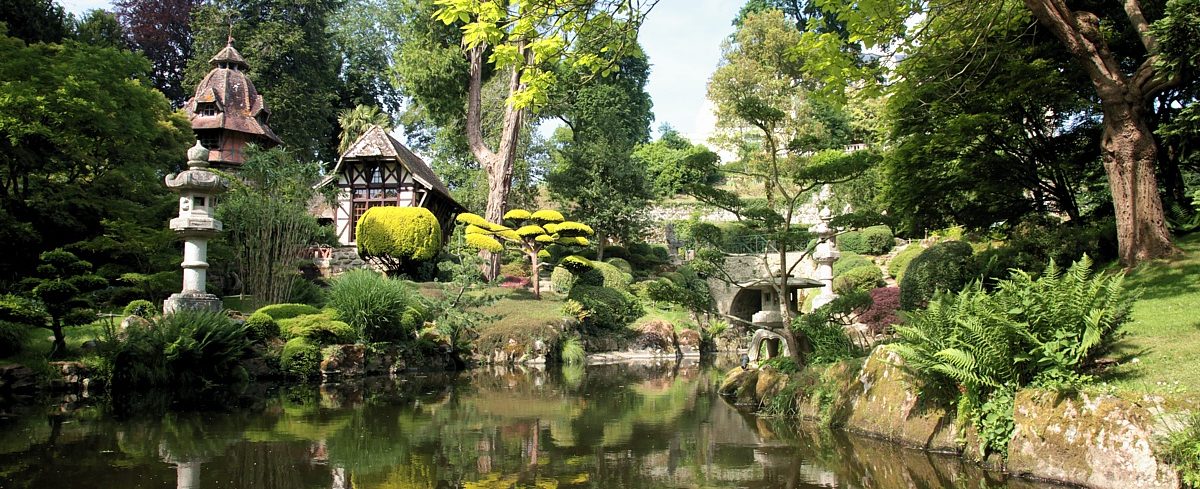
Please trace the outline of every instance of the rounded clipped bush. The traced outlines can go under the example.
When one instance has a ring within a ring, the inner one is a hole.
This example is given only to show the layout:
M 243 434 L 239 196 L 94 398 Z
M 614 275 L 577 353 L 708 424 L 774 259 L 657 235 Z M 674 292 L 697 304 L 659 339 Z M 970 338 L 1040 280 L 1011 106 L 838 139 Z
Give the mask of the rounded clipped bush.
M 872 226 L 862 230 L 862 235 L 867 249 L 866 254 L 875 255 L 880 255 L 885 254 L 891 251 L 895 244 L 895 238 L 891 229 L 883 224 L 876 226 Z
M 280 336 L 281 332 L 280 327 L 276 321 L 270 316 L 261 312 L 255 312 L 248 317 L 245 322 L 248 334 L 252 340 L 261 341 Z
M 293 318 L 277 321 L 281 336 L 288 341 L 297 338 L 305 338 L 318 345 L 325 345 L 354 343 L 358 337 L 357 331 L 345 322 L 334 319 L 331 313 L 304 315 Z
M 277 321 L 281 320 L 294 318 L 303 315 L 317 314 L 321 311 L 313 306 L 306 304 L 288 303 L 276 304 L 265 306 L 255 311 L 255 314 L 260 313 L 264 314 Z
M 623 291 L 628 291 L 629 286 L 632 282 L 632 275 L 609 263 L 601 262 L 593 262 L 594 266 L 593 271 L 599 273 L 602 278 L 602 286 L 612 288 Z
M 849 252 L 860 254 L 868 253 L 868 249 L 864 235 L 861 231 L 849 231 L 836 236 L 836 243 L 837 247 L 840 251 Z
M 321 355 L 319 347 L 306 338 L 299 337 L 289 340 L 284 346 L 280 358 L 280 369 L 289 376 L 304 379 L 315 377 L 319 370 Z
M 865 257 L 856 253 L 848 252 L 842 254 L 833 265 L 833 277 L 839 277 L 848 272 L 855 269 L 868 267 L 878 269 L 870 258 Z
M 17 354 L 22 350 L 23 346 L 22 342 L 26 326 L 12 322 L 0 320 L 0 358 L 8 357 Z
M 610 258 L 605 261 L 606 263 L 615 267 L 621 271 L 628 274 L 632 275 L 633 269 L 629 261 L 625 259 L 621 258 Z
M 123 314 L 127 316 L 135 316 L 148 319 L 159 313 L 154 304 L 147 300 L 135 300 L 128 303 L 123 310 Z
M 888 274 L 899 282 L 902 278 L 905 271 L 912 260 L 924 250 L 920 245 L 912 244 L 907 247 L 891 259 L 887 264 Z
M 882 272 L 879 268 L 873 265 L 868 267 L 864 266 L 850 270 L 835 278 L 833 282 L 833 288 L 836 293 L 841 294 L 848 294 L 856 292 L 864 292 L 885 285 Z
M 977 269 L 973 254 L 973 250 L 969 244 L 961 241 L 946 241 L 933 246 L 925 250 L 912 260 L 904 274 L 900 284 L 900 305 L 903 310 L 913 310 L 925 307 L 937 291 L 948 291 L 957 292 L 977 277 Z
M 553 291 L 562 294 L 567 294 L 576 280 L 576 276 L 566 269 L 560 266 L 556 266 L 551 273 L 551 284 Z
M 431 211 L 422 207 L 409 207 L 382 206 L 369 208 L 359 219 L 356 224 L 356 241 L 360 255 L 373 257 L 378 256 L 387 256 L 397 259 L 417 261 L 426 261 L 436 257 L 442 245 L 442 231 L 437 219 Z
M 577 284 L 571 290 L 568 296 L 568 302 L 565 308 L 568 313 L 573 315 L 587 326 L 599 329 L 618 329 L 626 326 L 643 315 L 644 311 L 640 303 L 631 294 L 607 287 Z

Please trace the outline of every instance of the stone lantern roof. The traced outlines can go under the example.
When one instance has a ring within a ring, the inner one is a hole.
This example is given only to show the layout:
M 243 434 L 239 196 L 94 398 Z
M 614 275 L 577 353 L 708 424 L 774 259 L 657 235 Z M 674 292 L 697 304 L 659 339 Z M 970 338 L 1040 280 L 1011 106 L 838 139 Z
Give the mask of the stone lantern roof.
M 263 146 L 273 146 L 283 143 L 268 125 L 271 112 L 247 75 L 250 67 L 231 42 L 216 54 L 210 61 L 212 69 L 198 85 L 192 98 L 187 101 L 184 108 L 194 131 L 219 130 L 234 131 L 250 135 Z

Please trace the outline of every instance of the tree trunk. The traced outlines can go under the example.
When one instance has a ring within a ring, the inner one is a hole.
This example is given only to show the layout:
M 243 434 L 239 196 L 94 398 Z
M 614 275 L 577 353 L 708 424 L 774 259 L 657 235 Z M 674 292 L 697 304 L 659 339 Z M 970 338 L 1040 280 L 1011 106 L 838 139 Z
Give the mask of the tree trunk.
M 488 194 L 484 218 L 491 222 L 500 223 L 505 212 L 512 176 L 520 130 L 525 111 L 506 104 L 498 151 L 493 151 L 485 142 L 483 134 L 481 98 L 483 55 L 487 44 L 481 44 L 468 52 L 469 68 L 468 103 L 465 123 L 469 149 L 486 173 L 488 180 Z M 484 273 L 490 281 L 499 275 L 500 263 L 500 253 L 480 252 L 487 262 Z M 514 68 L 510 74 L 509 95 L 523 89 L 520 79 L 521 71 Z M 517 47 L 528 57 L 533 56 L 522 42 Z
M 532 268 L 531 273 L 531 285 L 535 299 L 541 299 L 540 292 L 540 260 L 536 250 L 529 253 Z
M 1070 10 L 1065 0 L 1024 0 L 1025 4 L 1039 22 L 1053 34 L 1082 66 L 1092 82 L 1102 105 L 1104 116 L 1104 131 L 1102 139 L 1102 158 L 1109 179 L 1117 221 L 1119 257 L 1124 266 L 1131 267 L 1140 262 L 1177 253 L 1178 249 L 1171 243 L 1154 170 L 1157 156 L 1157 147 L 1145 117 L 1146 107 L 1155 94 L 1179 83 L 1178 77 L 1164 78 L 1155 67 L 1158 50 L 1156 41 L 1149 33 L 1149 26 L 1137 0 L 1124 0 L 1123 6 L 1127 16 L 1149 54 L 1131 76 L 1127 75 L 1100 30 L 1100 19 L 1091 12 Z
M 61 319 L 55 316 L 52 321 L 52 330 L 54 338 L 50 355 L 51 358 L 62 358 L 66 353 L 65 339 Z
M 1102 157 L 1109 181 L 1116 215 L 1119 255 L 1122 264 L 1132 266 L 1143 261 L 1172 255 L 1179 250 L 1171 243 L 1154 168 L 1157 157 L 1157 148 L 1153 135 L 1146 123 L 1141 104 L 1116 101 L 1104 103 L 1104 130 L 1102 138 Z

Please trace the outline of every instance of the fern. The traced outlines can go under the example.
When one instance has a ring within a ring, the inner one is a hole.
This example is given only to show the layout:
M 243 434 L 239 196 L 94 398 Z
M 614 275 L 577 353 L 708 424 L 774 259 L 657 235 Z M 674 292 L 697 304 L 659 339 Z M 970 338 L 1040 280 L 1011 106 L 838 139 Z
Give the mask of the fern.
M 1125 292 L 1122 275 L 1092 275 L 1092 261 L 1086 256 L 1064 270 L 1051 261 L 1039 279 L 1023 271 L 1014 271 L 1009 279 L 999 283 L 996 292 L 989 294 L 976 282 L 957 294 L 946 294 L 935 298 L 926 310 L 910 314 L 907 324 L 895 328 L 899 342 L 890 347 L 905 360 L 906 367 L 924 379 L 927 386 L 941 392 L 954 392 L 960 417 L 972 420 L 981 431 L 990 430 L 984 449 L 1006 452 L 1005 426 L 1011 425 L 1011 396 L 1015 390 L 1032 383 L 1055 388 L 1070 387 L 1091 379 L 1086 373 L 1096 359 L 1110 348 L 1119 336 L 1120 327 L 1128 320 L 1133 297 Z M 1006 401 L 1009 412 L 1006 419 L 1003 413 Z

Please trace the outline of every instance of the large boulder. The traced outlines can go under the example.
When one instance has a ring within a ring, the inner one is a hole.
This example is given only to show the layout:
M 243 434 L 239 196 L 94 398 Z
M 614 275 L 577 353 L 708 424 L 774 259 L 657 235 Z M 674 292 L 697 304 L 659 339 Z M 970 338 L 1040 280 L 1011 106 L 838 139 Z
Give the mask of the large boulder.
M 959 451 L 953 412 L 919 396 L 920 384 L 902 368 L 902 359 L 885 347 L 875 349 L 858 371 L 848 398 L 842 396 L 848 403 L 845 421 L 846 429 L 888 439 L 902 444 L 930 450 L 954 452 Z
M 0 395 L 11 394 L 23 395 L 33 393 L 40 388 L 38 373 L 25 366 L 14 364 L 8 364 L 6 365 L 0 365 Z
M 320 369 L 323 382 L 338 382 L 343 380 L 360 378 L 364 374 L 366 367 L 366 348 L 362 345 L 353 344 L 349 345 L 334 345 L 324 349 Z
M 1180 485 L 1177 474 L 1168 466 L 1155 457 L 1153 435 L 1150 429 L 1153 424 L 1152 415 L 1146 408 L 1111 395 L 1093 395 L 1082 393 L 1072 396 L 1036 390 L 1025 390 L 1017 393 L 1014 403 L 1014 434 L 1009 446 L 1008 468 L 1010 472 L 1090 487 L 1141 489 L 1155 488 L 1174 489 Z
M 657 352 L 670 353 L 675 352 L 675 339 L 674 326 L 669 322 L 662 320 L 653 320 L 639 327 L 640 333 L 634 343 L 635 348 Z

